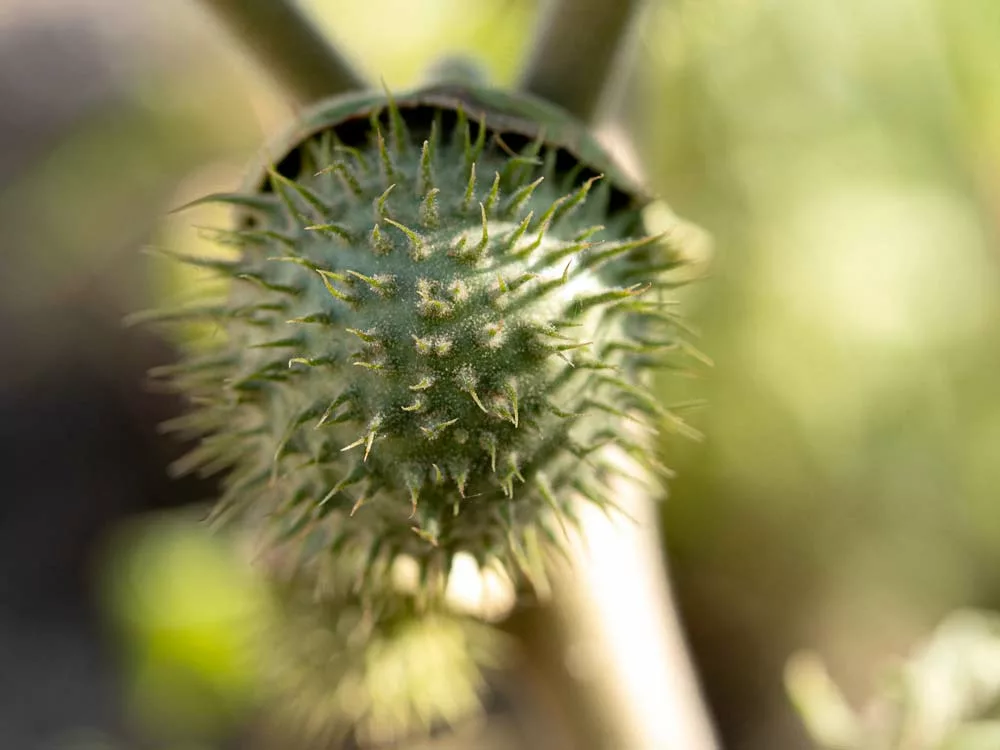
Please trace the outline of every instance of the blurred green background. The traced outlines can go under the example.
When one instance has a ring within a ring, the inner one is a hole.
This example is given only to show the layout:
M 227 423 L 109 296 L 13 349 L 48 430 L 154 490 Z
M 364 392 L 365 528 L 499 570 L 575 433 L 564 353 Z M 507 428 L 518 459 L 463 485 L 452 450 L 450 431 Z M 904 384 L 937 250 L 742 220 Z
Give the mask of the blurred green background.
M 1000 245 L 1000 5 L 994 0 L 653 0 L 638 37 L 637 68 L 613 116 L 632 134 L 653 187 L 679 214 L 711 231 L 715 245 L 708 279 L 682 292 L 691 323 L 716 366 L 691 378 L 663 377 L 664 399 L 706 398 L 710 406 L 690 418 L 709 436 L 703 444 L 665 440 L 663 460 L 678 473 L 662 512 L 670 571 L 706 692 L 726 748 L 765 750 L 808 747 L 782 684 L 783 665 L 796 648 L 818 649 L 852 699 L 859 702 L 874 689 L 881 660 L 902 654 L 956 606 L 1000 607 Z M 19 748 L 38 736 L 83 747 L 117 722 L 179 732 L 188 747 L 212 747 L 244 717 L 255 674 L 232 650 L 233 612 L 259 602 L 217 542 L 203 537 L 192 514 L 117 524 L 137 512 L 209 497 L 210 487 L 167 484 L 160 467 L 176 451 L 154 434 L 155 422 L 173 407 L 141 392 L 144 368 L 170 360 L 170 348 L 120 328 L 123 314 L 188 292 L 192 279 L 138 253 L 140 246 L 200 244 L 191 223 L 211 223 L 212 215 L 161 218 L 191 197 L 236 186 L 244 164 L 292 116 L 271 87 L 194 2 L 7 0 L 0 16 L 0 352 L 0 435 L 5 501 L 0 516 L 0 562 L 5 566 L 0 640 L 11 668 L 0 685 L 0 745 Z M 369 75 L 394 87 L 410 86 L 443 51 L 474 54 L 501 85 L 513 80 L 539 10 L 534 0 L 309 0 L 303 4 Z M 100 673 L 110 695 L 131 695 L 124 713 L 78 700 L 39 677 L 51 661 L 54 685 Z M 81 631 L 43 602 L 69 597 L 66 571 L 80 580 Z M 58 651 L 96 622 L 95 651 L 78 657 Z M 150 449 L 120 471 L 136 442 Z M 113 411 L 86 412 L 99 394 Z M 88 453 L 101 449 L 114 481 Z

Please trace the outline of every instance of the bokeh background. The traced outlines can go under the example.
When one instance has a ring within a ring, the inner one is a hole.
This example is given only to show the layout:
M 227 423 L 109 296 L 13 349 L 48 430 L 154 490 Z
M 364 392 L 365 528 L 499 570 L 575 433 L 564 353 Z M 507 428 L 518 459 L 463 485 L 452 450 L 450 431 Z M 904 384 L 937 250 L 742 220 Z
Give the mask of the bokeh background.
M 707 398 L 709 406 L 690 417 L 709 437 L 702 444 L 665 440 L 662 457 L 677 473 L 662 511 L 668 559 L 687 632 L 724 746 L 744 750 L 809 748 L 781 680 L 786 661 L 797 648 L 816 649 L 856 704 L 876 689 L 882 662 L 904 654 L 948 612 L 958 606 L 1000 608 L 1000 76 L 1000 4 L 987 0 L 654 0 L 637 40 L 637 68 L 613 114 L 632 135 L 653 186 L 679 214 L 711 231 L 715 241 L 710 274 L 683 294 L 690 321 L 715 366 L 693 378 L 662 378 L 663 399 Z M 141 247 L 198 244 L 191 222 L 212 223 L 212 214 L 164 218 L 168 210 L 208 191 L 231 189 L 261 142 L 281 129 L 291 114 L 270 85 L 193 0 L 146 4 L 117 0 L 4 0 L 0 19 L 0 747 L 132 747 L 140 736 L 154 747 L 247 747 L 255 677 L 241 650 L 242 625 L 261 603 L 258 591 L 226 549 L 197 524 L 210 484 L 167 479 L 164 466 L 181 451 L 155 430 L 179 405 L 143 385 L 146 368 L 171 361 L 173 343 L 120 324 L 127 313 L 185 293 L 193 278 L 139 253 Z M 304 5 L 366 72 L 396 88 L 413 84 L 441 52 L 473 53 L 500 84 L 513 80 L 539 9 L 535 0 L 307 0 Z

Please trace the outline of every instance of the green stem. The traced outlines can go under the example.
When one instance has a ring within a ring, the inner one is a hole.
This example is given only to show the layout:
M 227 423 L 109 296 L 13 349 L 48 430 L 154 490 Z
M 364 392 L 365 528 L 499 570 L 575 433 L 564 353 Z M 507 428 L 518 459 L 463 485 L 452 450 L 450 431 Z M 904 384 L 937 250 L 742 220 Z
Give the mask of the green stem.
M 555 103 L 585 121 L 596 119 L 612 73 L 619 59 L 621 48 L 646 0 L 553 0 L 536 37 L 528 63 L 522 75 L 519 88 Z
M 307 105 L 324 98 L 349 91 L 368 88 L 366 81 L 337 50 L 295 6 L 291 0 L 202 0 L 203 4 L 224 22 L 282 88 L 285 94 L 301 105 Z
M 614 498 L 627 515 L 610 520 L 603 511 L 587 503 L 578 508 L 581 537 L 568 549 L 571 565 L 552 567 L 552 600 L 544 607 L 520 607 L 503 627 L 518 639 L 525 656 L 518 668 L 530 691 L 525 696 L 557 720 L 566 743 L 556 746 L 585 750 L 720 750 L 700 689 L 662 558 L 662 544 L 657 530 L 658 516 L 648 490 L 636 480 L 614 480 Z M 642 469 L 609 449 L 608 461 L 621 461 L 628 477 L 642 477 Z

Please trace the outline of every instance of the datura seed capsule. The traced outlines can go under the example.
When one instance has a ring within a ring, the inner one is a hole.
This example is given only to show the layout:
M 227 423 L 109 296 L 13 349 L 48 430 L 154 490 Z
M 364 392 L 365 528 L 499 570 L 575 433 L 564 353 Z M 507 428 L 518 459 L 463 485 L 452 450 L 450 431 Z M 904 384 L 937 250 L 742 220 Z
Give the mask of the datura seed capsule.
M 580 496 L 608 508 L 607 478 L 618 470 L 598 449 L 611 442 L 649 464 L 655 463 L 629 422 L 657 423 L 665 411 L 646 387 L 644 374 L 679 346 L 678 331 L 662 297 L 681 254 L 665 237 L 649 235 L 642 222 L 644 199 L 577 122 L 538 100 L 473 88 L 437 87 L 398 97 L 372 93 L 334 100 L 313 112 L 240 193 L 207 197 L 237 206 L 237 226 L 219 237 L 239 250 L 237 259 L 212 266 L 232 279 L 228 297 L 186 314 L 215 321 L 219 331 L 169 377 L 192 398 L 192 413 L 177 424 L 202 440 L 179 468 L 210 473 L 226 469 L 218 515 L 240 514 L 267 526 L 275 543 L 295 539 L 309 555 L 361 548 L 371 560 L 409 554 L 424 567 L 443 571 L 460 551 L 516 571 L 537 540 L 556 539 Z

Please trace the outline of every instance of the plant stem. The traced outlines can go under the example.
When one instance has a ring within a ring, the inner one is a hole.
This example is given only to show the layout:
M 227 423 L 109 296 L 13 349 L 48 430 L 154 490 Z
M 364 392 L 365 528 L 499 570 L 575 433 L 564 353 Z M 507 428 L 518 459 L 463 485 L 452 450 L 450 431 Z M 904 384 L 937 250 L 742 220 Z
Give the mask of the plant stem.
M 573 569 L 553 581 L 553 596 L 562 639 L 579 673 L 579 683 L 589 698 L 593 722 L 603 723 L 596 747 L 605 750 L 621 748 L 663 748 L 671 750 L 719 750 L 683 634 L 683 630 L 663 563 L 655 506 L 647 491 L 631 481 L 617 480 L 615 497 L 630 517 L 610 521 L 600 510 L 586 505 L 580 511 L 584 542 L 572 549 Z
M 527 66 L 522 74 L 519 88 L 555 103 L 585 121 L 593 121 L 599 113 L 610 79 L 630 31 L 646 0 L 553 0 L 535 39 Z
M 635 481 L 618 478 L 614 481 L 615 499 L 630 518 L 608 519 L 600 509 L 584 503 L 579 509 L 581 537 L 570 549 L 571 566 L 555 568 L 552 580 L 553 599 L 547 607 L 513 617 L 507 628 L 521 638 L 538 692 L 549 695 L 575 736 L 567 746 L 580 750 L 618 750 L 622 748 L 652 748 L 668 750 L 719 750 L 687 647 L 662 558 L 655 505 L 647 489 Z M 608 457 L 620 461 L 638 478 L 642 470 L 626 457 Z
M 278 83 L 285 94 L 301 105 L 307 105 L 324 98 L 349 91 L 368 88 L 366 81 L 290 0 L 202 0 L 203 4 L 224 22 L 254 57 Z

